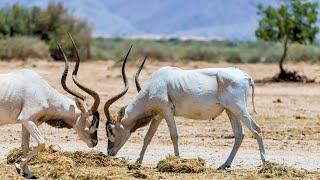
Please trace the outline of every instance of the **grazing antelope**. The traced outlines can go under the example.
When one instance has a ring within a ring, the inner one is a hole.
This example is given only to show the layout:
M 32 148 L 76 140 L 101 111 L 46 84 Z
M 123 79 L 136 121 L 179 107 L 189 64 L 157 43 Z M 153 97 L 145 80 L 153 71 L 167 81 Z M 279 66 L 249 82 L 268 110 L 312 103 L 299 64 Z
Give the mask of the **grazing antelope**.
M 21 145 L 23 158 L 20 164 L 15 164 L 18 173 L 23 172 L 23 176 L 27 178 L 36 178 L 28 167 L 27 163 L 45 147 L 45 141 L 44 137 L 39 130 L 37 126 L 44 122 L 54 126 L 59 124 L 69 128 L 73 128 L 77 133 L 81 140 L 85 142 L 87 146 L 91 148 L 96 146 L 98 142 L 97 131 L 99 124 L 99 119 L 98 107 L 100 102 L 100 98 L 98 94 L 85 86 L 78 81 L 77 76 L 80 61 L 77 48 L 71 36 L 69 35 L 77 56 L 77 61 L 73 73 L 73 80 L 76 85 L 85 92 L 94 98 L 94 102 L 91 108 L 87 108 L 84 102 L 85 96 L 76 91 L 69 89 L 66 84 L 66 80 L 68 71 L 68 61 L 60 45 L 58 44 L 59 50 L 65 61 L 65 68 L 61 79 L 61 83 L 64 89 L 75 97 L 75 101 L 61 94 L 51 86 L 38 74 L 34 71 L 25 69 L 13 71 L 9 73 L 0 75 L 0 125 L 22 123 L 22 141 Z M 30 138 L 30 134 L 36 141 L 38 146 L 28 154 Z
M 265 162 L 265 151 L 261 135 L 261 130 L 258 124 L 252 118 L 247 110 L 247 100 L 249 87 L 252 86 L 252 102 L 254 108 L 254 83 L 252 78 L 247 74 L 239 69 L 231 68 L 213 68 L 190 70 L 185 70 L 174 67 L 163 67 L 152 74 L 150 78 L 130 103 L 119 111 L 117 120 L 113 120 L 109 114 L 109 107 L 116 99 L 111 99 L 105 105 L 105 113 L 107 117 L 106 129 L 108 138 L 108 154 L 114 157 L 133 132 L 137 129 L 151 123 L 144 140 L 143 146 L 137 162 L 141 164 L 147 147 L 151 141 L 162 119 L 164 118 L 169 128 L 170 134 L 174 149 L 175 156 L 179 156 L 178 139 L 178 135 L 174 116 L 180 116 L 197 120 L 214 118 L 218 116 L 225 110 L 230 120 L 235 139 L 235 142 L 231 152 L 225 163 L 220 166 L 219 169 L 226 169 L 231 167 L 231 164 L 240 146 L 244 137 L 244 132 L 242 127 L 242 123 L 249 128 L 256 138 L 258 143 L 262 162 Z M 117 96 L 120 97 L 126 93 L 129 86 L 123 65 L 122 73 L 125 86 L 124 90 Z M 138 90 L 140 90 L 140 86 L 138 82 L 138 77 L 144 63 L 143 61 L 136 75 L 136 85 Z

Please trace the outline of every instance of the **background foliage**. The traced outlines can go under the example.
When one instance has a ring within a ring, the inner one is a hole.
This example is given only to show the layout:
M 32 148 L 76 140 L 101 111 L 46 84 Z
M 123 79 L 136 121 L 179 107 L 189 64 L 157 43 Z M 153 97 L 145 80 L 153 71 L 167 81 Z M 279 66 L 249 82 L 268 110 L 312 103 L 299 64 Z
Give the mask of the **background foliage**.
M 86 21 L 77 19 L 70 15 L 62 3 L 50 3 L 44 10 L 39 7 L 26 8 L 16 4 L 9 8 L 0 8 L 0 36 L 2 40 L 10 41 L 11 44 L 16 42 L 18 36 L 29 36 L 37 38 L 48 44 L 51 56 L 56 59 L 60 57 L 57 51 L 57 41 L 60 41 L 66 52 L 66 53 L 71 54 L 71 44 L 66 33 L 70 32 L 76 41 L 76 43 L 83 57 L 90 57 L 90 46 L 92 42 L 91 35 L 91 27 Z M 19 42 L 29 39 L 27 38 L 22 38 Z M 47 51 L 45 47 L 42 51 Z M 11 57 L 7 56 L 5 57 L 9 58 Z
M 282 52 L 282 44 L 278 42 L 266 42 L 262 41 L 250 42 L 244 42 L 236 41 L 238 42 L 224 41 L 196 41 L 192 40 L 184 41 L 176 39 L 162 40 L 123 39 L 116 39 L 118 38 L 108 39 L 98 38 L 92 43 L 91 54 L 93 59 L 109 59 L 122 60 L 125 53 L 131 44 L 133 44 L 133 50 L 130 55 L 130 58 L 140 60 L 145 56 L 149 56 L 150 59 L 164 61 L 196 61 L 203 60 L 212 62 L 225 61 L 233 63 L 255 63 L 260 62 L 267 63 L 276 62 L 280 59 Z M 288 54 L 288 58 L 294 61 L 308 61 L 315 62 L 320 60 L 320 48 L 316 45 L 309 45 L 307 46 L 296 43 L 291 45 L 292 52 L 291 50 Z
M 81 56 L 93 59 L 112 60 L 120 60 L 130 45 L 133 44 L 134 48 L 130 57 L 134 59 L 140 59 L 147 55 L 153 60 L 167 61 L 174 60 L 195 61 L 202 60 L 215 62 L 220 61 L 226 61 L 234 63 L 241 63 L 274 62 L 278 61 L 281 56 L 282 50 L 282 46 L 279 42 L 247 41 L 203 41 L 189 40 L 185 41 L 173 38 L 160 40 L 105 38 L 92 38 L 92 28 L 86 21 L 73 17 L 68 10 L 62 3 L 51 3 L 46 7 L 41 8 L 37 7 L 28 8 L 17 4 L 10 7 L 0 8 L 0 59 L 23 59 L 35 57 L 38 58 L 46 58 L 50 55 L 55 58 L 59 59 L 56 42 L 59 40 L 68 55 L 72 57 L 71 44 L 66 32 L 70 32 L 73 36 L 80 50 Z M 296 61 L 320 61 L 320 49 L 315 45 L 301 45 L 295 43 L 291 46 L 292 50 L 288 55 L 289 59 Z M 271 34 L 269 39 L 265 38 L 260 39 L 274 41 L 279 37 L 278 30 L 265 32 L 261 30 L 257 30 L 257 34 L 261 34 L 261 37 Z M 283 25 L 283 23 L 273 18 L 272 23 Z M 303 18 L 299 20 L 294 20 L 298 23 L 304 23 L 305 19 Z M 261 27 L 268 27 L 266 22 L 261 22 Z M 267 12 L 272 15 L 274 10 L 268 8 Z M 305 13 L 300 8 L 299 13 Z M 309 17 L 313 20 L 314 16 Z M 317 28 L 315 25 L 311 27 Z

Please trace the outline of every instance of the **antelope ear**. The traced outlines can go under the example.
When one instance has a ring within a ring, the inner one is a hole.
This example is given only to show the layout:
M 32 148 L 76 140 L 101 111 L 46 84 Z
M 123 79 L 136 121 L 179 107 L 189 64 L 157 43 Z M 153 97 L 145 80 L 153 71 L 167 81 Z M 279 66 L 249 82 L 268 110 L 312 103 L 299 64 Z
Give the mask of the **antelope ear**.
M 79 108 L 82 113 L 83 113 L 87 112 L 83 101 L 82 102 L 79 98 L 75 98 L 75 102 L 77 107 Z

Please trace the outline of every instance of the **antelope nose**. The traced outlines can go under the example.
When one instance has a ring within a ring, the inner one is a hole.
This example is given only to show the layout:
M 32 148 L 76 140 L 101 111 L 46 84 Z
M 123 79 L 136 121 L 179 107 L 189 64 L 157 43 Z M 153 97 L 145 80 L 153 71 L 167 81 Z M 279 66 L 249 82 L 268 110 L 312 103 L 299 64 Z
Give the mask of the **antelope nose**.
M 98 143 L 98 140 L 91 140 L 91 143 L 94 148 Z
M 111 156 L 115 156 L 115 151 L 114 151 L 111 149 L 112 150 L 108 150 L 108 155 Z

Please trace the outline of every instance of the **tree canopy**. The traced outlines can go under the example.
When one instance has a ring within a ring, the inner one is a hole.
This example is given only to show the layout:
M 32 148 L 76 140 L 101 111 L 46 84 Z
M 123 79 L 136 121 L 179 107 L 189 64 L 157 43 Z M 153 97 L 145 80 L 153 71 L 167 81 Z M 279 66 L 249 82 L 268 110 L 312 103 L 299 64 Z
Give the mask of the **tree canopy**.
M 288 48 L 288 43 L 293 42 L 302 44 L 306 44 L 313 43 L 319 30 L 319 28 L 316 23 L 317 23 L 318 11 L 318 3 L 302 0 L 290 0 L 284 1 L 285 3 L 277 7 L 268 6 L 266 8 L 261 5 L 258 6 L 258 13 L 261 17 L 258 28 L 255 33 L 257 38 L 262 40 L 269 41 L 283 41 L 283 53 L 281 58 L 279 62 L 280 73 L 272 79 L 276 81 L 298 81 L 305 82 L 309 81 L 307 77 L 303 76 L 297 75 L 297 72 L 290 72 L 285 70 L 283 66 L 284 60 L 286 59 Z
M 274 7 L 270 6 L 265 8 L 259 4 L 258 9 L 259 9 L 258 14 L 262 17 L 259 22 L 259 26 L 256 32 L 256 37 L 259 39 L 269 41 L 280 41 L 287 37 L 289 41 L 293 42 L 297 42 L 302 44 L 309 43 L 313 43 L 318 32 L 320 28 L 316 25 L 318 13 L 317 9 L 318 7 L 318 3 L 299 0 L 291 0 L 287 3 L 282 4 L 278 7 Z

